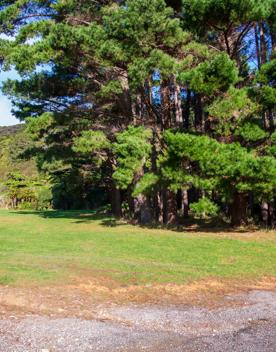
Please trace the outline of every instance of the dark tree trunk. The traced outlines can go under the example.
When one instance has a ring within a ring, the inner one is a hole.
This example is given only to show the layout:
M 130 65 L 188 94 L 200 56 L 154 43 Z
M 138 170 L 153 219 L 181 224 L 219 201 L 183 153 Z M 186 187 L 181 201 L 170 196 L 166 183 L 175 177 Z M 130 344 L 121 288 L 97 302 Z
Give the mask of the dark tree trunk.
M 274 198 L 273 202 L 271 204 L 271 226 L 274 230 L 275 229 L 276 223 L 276 198 Z
M 263 201 L 261 204 L 261 214 L 262 222 L 267 226 L 268 226 L 269 218 L 269 206 L 268 202 Z
M 142 194 L 140 195 L 134 199 L 135 214 L 135 218 L 137 219 L 140 224 L 144 225 L 152 223 L 152 214 L 150 205 L 149 198 Z
M 204 114 L 202 104 L 201 97 L 199 94 L 195 94 L 194 99 L 194 104 L 195 122 L 194 120 L 195 129 L 199 131 L 202 131 L 203 123 L 203 116 Z
M 269 128 L 271 133 L 273 133 L 275 129 L 274 122 L 274 118 L 273 113 L 271 109 L 269 109 L 268 112 Z
M 274 202 L 267 202 L 263 201 L 261 204 L 261 216 L 263 224 L 268 227 L 274 228 L 275 224 L 275 206 Z
M 164 224 L 171 225 L 176 223 L 177 206 L 176 199 L 176 195 L 171 191 L 167 189 L 167 190 L 164 191 L 163 196 L 163 220 Z
M 130 216 L 133 217 L 135 212 L 134 198 L 132 196 L 132 188 L 130 185 L 127 190 L 127 201 L 129 209 Z
M 270 26 L 271 34 L 271 38 L 272 50 L 271 55 L 274 56 L 276 55 L 276 32 L 273 32 Z
M 266 43 L 265 34 L 264 23 L 260 23 L 259 28 L 260 26 L 260 51 L 261 63 L 262 65 L 266 63 L 267 61 L 267 47 Z
M 190 121 L 190 114 L 191 98 L 191 92 L 188 88 L 187 93 L 185 106 L 184 121 L 184 128 L 188 130 L 189 129 Z
M 258 26 L 256 23 L 254 27 L 255 37 L 256 54 L 258 66 L 258 69 L 260 69 L 261 65 L 260 48 L 259 39 Z
M 163 203 L 162 192 L 160 192 L 159 187 L 156 187 L 153 192 L 152 197 L 153 214 L 155 222 L 161 224 L 163 223 Z M 155 129 L 153 132 L 152 150 L 151 161 L 151 171 L 156 174 L 158 171 L 157 163 L 158 153 L 157 149 L 159 148 L 158 134 Z
M 169 82 L 170 81 L 166 80 L 161 83 L 161 103 L 162 123 L 162 130 L 167 129 L 171 127 L 171 108 L 170 93 Z
M 161 84 L 161 101 L 162 123 L 162 130 L 167 129 L 172 127 L 171 101 L 170 96 L 170 80 L 164 80 Z M 162 196 L 163 200 L 163 224 L 173 224 L 176 222 L 177 206 L 176 201 L 176 197 L 174 193 L 167 189 L 165 189 Z
M 247 195 L 243 194 L 244 193 L 235 192 L 231 206 L 231 225 L 235 227 L 237 227 L 248 224 L 247 212 L 247 208 L 248 202 Z
M 117 218 L 121 218 L 122 214 L 121 197 L 121 191 L 114 186 L 110 191 L 110 195 L 111 209 L 113 215 Z

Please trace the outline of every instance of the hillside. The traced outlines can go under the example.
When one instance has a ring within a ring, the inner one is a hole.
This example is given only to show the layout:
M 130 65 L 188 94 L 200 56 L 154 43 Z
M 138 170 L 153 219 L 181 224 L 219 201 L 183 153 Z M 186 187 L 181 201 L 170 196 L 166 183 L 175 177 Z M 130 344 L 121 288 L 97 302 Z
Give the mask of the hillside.
M 7 126 L 0 126 L 0 138 L 4 136 L 9 136 L 14 135 L 19 132 L 23 130 L 24 129 L 24 125 L 20 124 L 15 124 L 17 125 Z
M 33 176 L 37 174 L 36 168 L 34 160 L 25 160 L 20 157 L 22 153 L 28 146 L 31 142 L 24 132 L 24 125 L 13 125 L 15 126 L 0 127 L 0 183 L 5 181 L 7 174 L 12 171 L 20 171 L 23 175 L 28 176 Z

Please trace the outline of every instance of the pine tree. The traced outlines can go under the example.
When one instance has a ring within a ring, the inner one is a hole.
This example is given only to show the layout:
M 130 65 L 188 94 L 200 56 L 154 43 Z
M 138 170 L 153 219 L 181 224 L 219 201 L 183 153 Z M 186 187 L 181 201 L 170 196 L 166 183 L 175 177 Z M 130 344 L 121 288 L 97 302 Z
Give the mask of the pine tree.
M 22 76 L 20 81 L 7 80 L 3 91 L 13 99 L 14 115 L 27 122 L 28 130 L 36 143 L 32 151 L 36 156 L 39 170 L 51 176 L 56 196 L 56 206 L 67 208 L 87 205 L 89 190 L 102 189 L 108 192 L 114 215 L 122 216 L 122 202 L 127 201 L 131 216 L 141 222 L 155 221 L 167 224 L 175 223 L 180 215 L 188 215 L 189 202 L 194 213 L 212 216 L 218 212 L 218 204 L 229 210 L 234 226 L 248 221 L 249 197 L 254 204 L 268 203 L 272 219 L 275 193 L 274 172 L 275 94 L 274 25 L 273 0 L 262 1 L 186 0 L 182 2 L 158 0 L 98 1 L 4 1 L 0 10 L 0 30 L 15 40 L 0 39 L 3 70 L 13 65 Z

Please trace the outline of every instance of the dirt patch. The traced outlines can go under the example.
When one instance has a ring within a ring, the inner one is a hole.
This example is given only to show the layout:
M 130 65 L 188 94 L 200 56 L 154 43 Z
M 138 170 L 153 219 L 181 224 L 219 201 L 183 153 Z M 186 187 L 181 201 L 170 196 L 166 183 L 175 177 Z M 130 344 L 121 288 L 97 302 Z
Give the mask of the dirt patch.
M 104 285 L 103 281 L 99 278 L 76 279 L 70 285 L 43 287 L 22 287 L 0 286 L 0 313 L 2 316 L 14 312 L 18 314 L 24 314 L 28 313 L 37 314 L 46 314 L 52 316 L 70 316 L 92 318 L 95 316 L 95 307 L 101 304 L 109 305 L 118 304 L 120 305 L 132 303 L 136 304 L 181 305 L 195 305 L 204 307 L 215 308 L 234 304 L 231 300 L 225 301 L 224 296 L 231 295 L 252 290 L 265 290 L 276 291 L 276 278 L 267 278 L 259 280 L 245 281 L 223 280 L 211 279 L 184 285 L 167 284 L 121 286 L 115 283 L 110 281 L 108 286 Z M 234 305 L 238 305 L 237 300 Z

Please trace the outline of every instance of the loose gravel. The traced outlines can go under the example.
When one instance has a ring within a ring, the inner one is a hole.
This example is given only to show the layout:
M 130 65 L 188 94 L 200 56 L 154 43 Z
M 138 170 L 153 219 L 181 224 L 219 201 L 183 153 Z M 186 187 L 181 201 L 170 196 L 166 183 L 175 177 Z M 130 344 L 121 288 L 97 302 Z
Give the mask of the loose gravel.
M 253 291 L 247 294 L 226 297 L 227 301 L 233 301 L 233 306 L 226 308 L 213 309 L 183 306 L 166 306 L 138 305 L 98 307 L 96 319 L 86 320 L 74 318 L 55 318 L 34 315 L 22 316 L 10 315 L 0 320 L 0 352 L 75 352 L 102 351 L 109 352 L 122 351 L 136 352 L 140 351 L 163 352 L 229 352 L 276 352 L 276 293 L 265 291 Z

